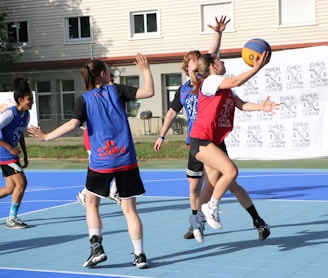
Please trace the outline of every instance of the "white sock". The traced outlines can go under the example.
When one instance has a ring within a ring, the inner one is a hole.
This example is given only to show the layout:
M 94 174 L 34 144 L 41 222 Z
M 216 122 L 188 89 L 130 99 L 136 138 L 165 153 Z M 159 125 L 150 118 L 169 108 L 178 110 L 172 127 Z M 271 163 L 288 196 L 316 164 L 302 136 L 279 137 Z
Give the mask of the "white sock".
M 209 200 L 209 207 L 213 208 L 217 206 L 218 206 L 219 202 L 219 200 L 214 198 L 213 197 L 212 195 L 210 202 Z
M 144 253 L 143 246 L 143 239 L 138 239 L 140 240 L 132 240 L 132 243 L 134 247 L 134 253 L 137 255 L 141 255 L 139 254 Z
M 99 237 L 100 239 L 102 235 L 102 229 L 100 228 L 93 228 L 88 230 L 89 232 L 89 237 L 91 240 L 92 236 L 93 236 L 95 235 Z

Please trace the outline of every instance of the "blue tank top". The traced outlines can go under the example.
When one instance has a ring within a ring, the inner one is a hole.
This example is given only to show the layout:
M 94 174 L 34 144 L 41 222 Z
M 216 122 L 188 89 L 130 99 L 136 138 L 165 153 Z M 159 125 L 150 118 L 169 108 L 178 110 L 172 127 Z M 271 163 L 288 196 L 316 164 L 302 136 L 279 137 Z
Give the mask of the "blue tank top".
M 194 122 L 197 116 L 198 102 L 198 94 L 192 94 L 193 87 L 191 86 L 190 81 L 187 81 L 181 86 L 180 91 L 180 101 L 184 108 L 186 112 L 187 118 L 188 131 L 187 132 L 186 144 L 188 144 L 189 146 L 190 140 L 190 133 Z
M 17 147 L 20 139 L 22 135 L 28 124 L 30 117 L 29 111 L 24 111 L 24 113 L 20 114 L 16 107 L 17 106 L 12 106 L 6 109 L 13 111 L 13 118 L 11 122 L 1 130 L 0 134 L 0 138 L 12 146 Z M 2 165 L 13 163 L 19 161 L 19 156 L 15 156 L 9 152 L 6 148 L 0 146 L 0 164 L 4 164 Z
M 126 114 L 124 105 L 113 85 L 107 85 L 100 88 L 97 88 L 83 94 L 83 97 L 86 104 L 88 135 L 90 139 L 91 149 L 90 163 L 89 168 L 95 172 L 110 173 L 119 171 L 132 169 L 137 167 L 137 162 L 135 150 L 129 123 Z

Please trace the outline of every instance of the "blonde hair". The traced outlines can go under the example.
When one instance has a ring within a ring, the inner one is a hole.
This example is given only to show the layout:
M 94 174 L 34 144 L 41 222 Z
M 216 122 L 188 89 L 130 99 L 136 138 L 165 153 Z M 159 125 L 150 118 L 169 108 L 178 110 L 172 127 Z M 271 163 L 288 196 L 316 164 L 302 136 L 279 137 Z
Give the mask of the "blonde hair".
M 210 66 L 212 63 L 213 65 L 216 58 L 215 55 L 211 54 L 204 54 L 199 57 L 198 60 L 196 69 L 191 73 L 190 79 L 192 86 L 193 84 L 194 89 L 192 93 L 194 94 L 198 93 L 199 88 L 201 83 L 205 78 L 209 76 L 210 72 Z

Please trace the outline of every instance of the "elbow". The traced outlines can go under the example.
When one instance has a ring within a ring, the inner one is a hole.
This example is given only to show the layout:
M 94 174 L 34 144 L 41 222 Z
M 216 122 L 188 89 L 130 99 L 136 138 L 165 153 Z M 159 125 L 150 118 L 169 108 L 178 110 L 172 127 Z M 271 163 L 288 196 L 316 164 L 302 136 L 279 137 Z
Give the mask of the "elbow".
M 152 90 L 148 90 L 146 94 L 145 93 L 145 98 L 149 98 L 154 96 L 155 94 L 155 92 L 153 88 Z

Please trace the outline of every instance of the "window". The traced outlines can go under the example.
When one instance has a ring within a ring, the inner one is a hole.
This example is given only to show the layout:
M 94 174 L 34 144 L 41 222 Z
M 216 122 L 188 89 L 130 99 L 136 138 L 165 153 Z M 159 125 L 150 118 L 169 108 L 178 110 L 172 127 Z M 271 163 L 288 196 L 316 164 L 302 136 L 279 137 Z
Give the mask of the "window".
M 128 117 L 136 117 L 138 114 L 140 106 L 140 101 L 138 100 L 132 100 L 126 103 L 126 112 Z M 121 80 L 122 83 L 133 87 L 139 88 L 139 76 L 125 76 L 127 77 L 122 77 Z
M 12 90 L 12 84 L 8 83 L 3 83 L 2 86 L 2 92 L 11 92 Z
M 301 26 L 313 24 L 315 23 L 315 0 L 301 0 L 303 1 L 295 0 L 279 0 L 279 25 L 286 26 Z
M 131 28 L 131 37 L 134 38 L 145 38 L 152 37 L 160 35 L 159 34 L 158 28 L 159 16 L 157 11 L 148 11 L 146 12 L 133 12 L 130 14 Z
M 14 46 L 15 47 L 20 47 L 29 46 L 28 31 L 28 22 L 26 21 L 23 21 L 19 22 L 11 22 L 7 23 L 7 32 L 8 42 Z
M 228 1 L 221 1 L 220 3 L 212 4 L 201 5 L 200 7 L 201 11 L 201 32 L 213 32 L 212 29 L 211 29 L 207 26 L 208 24 L 213 25 L 215 24 L 215 17 L 219 17 L 217 18 L 220 19 L 221 15 L 226 15 L 228 19 L 230 19 L 229 23 L 226 27 L 225 32 L 233 31 L 234 29 L 233 4 L 231 0 L 226 0 Z
M 166 100 L 163 102 L 167 104 L 166 108 L 165 106 L 164 109 L 166 112 L 170 106 L 170 105 L 174 98 L 176 92 L 180 86 L 181 86 L 182 82 L 181 74 L 167 74 L 165 75 L 164 76 L 165 88 L 165 92 Z M 178 114 L 182 114 L 184 112 L 182 111 Z
M 61 83 L 61 100 L 62 108 L 61 106 L 62 115 L 62 119 L 70 119 L 72 115 L 75 103 L 75 93 L 74 80 L 62 80 Z
M 81 16 L 83 17 L 78 17 L 66 18 L 65 21 L 66 41 L 67 42 L 84 42 L 82 41 L 90 42 L 91 40 L 91 30 L 90 17 L 88 16 Z
M 37 97 L 38 101 L 37 101 L 40 120 L 51 119 L 52 113 L 52 107 L 51 103 L 52 99 L 51 94 L 51 82 L 49 81 L 44 81 L 40 82 L 36 82 Z

